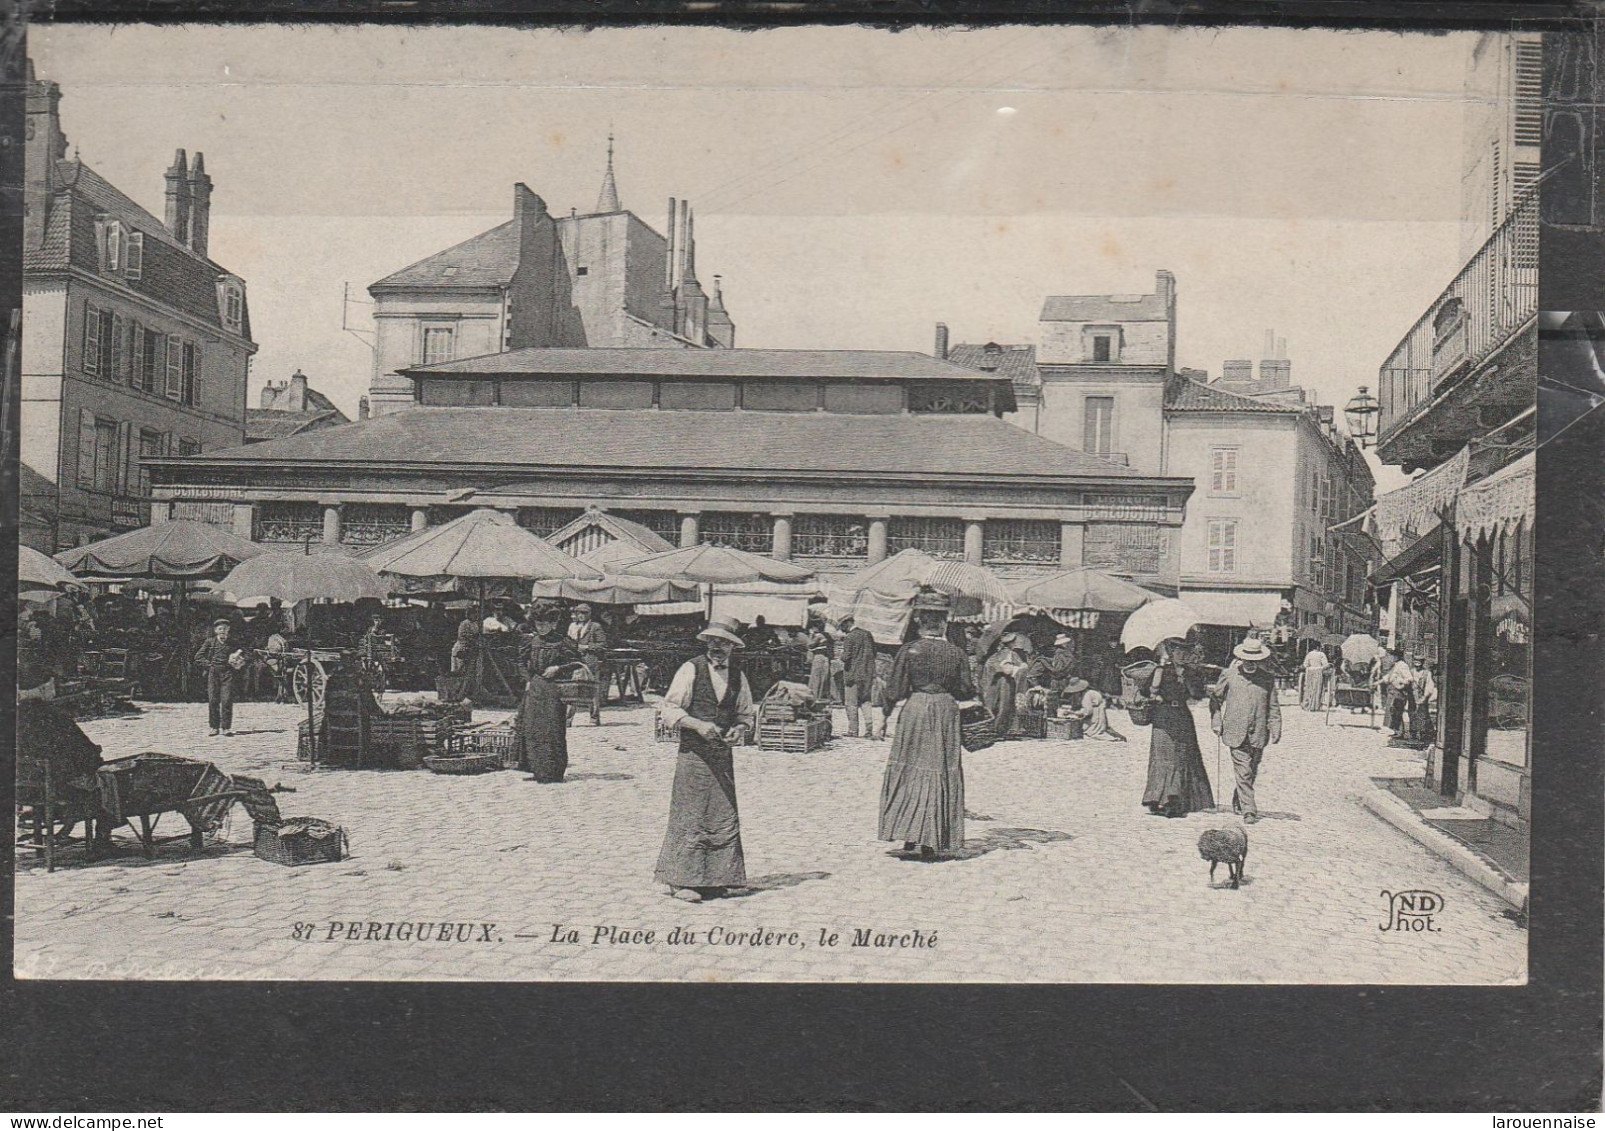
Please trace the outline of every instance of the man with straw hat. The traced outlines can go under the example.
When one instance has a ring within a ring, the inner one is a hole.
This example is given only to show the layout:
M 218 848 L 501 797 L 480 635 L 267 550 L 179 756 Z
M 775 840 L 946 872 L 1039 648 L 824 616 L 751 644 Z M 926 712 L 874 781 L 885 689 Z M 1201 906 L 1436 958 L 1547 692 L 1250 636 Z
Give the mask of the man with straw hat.
M 756 714 L 748 680 L 732 662 L 733 652 L 744 647 L 736 620 L 716 617 L 697 635 L 706 645 L 706 654 L 680 666 L 658 709 L 664 725 L 679 731 L 680 745 L 670 803 L 668 828 L 655 873 L 655 880 L 668 886 L 674 898 L 693 903 L 725 894 L 728 889 L 746 886 L 734 777 L 733 748 L 753 732 Z
M 1263 753 L 1267 745 L 1280 742 L 1282 721 L 1275 688 L 1275 677 L 1266 665 L 1272 652 L 1262 639 L 1252 638 L 1233 648 L 1234 661 L 1210 689 L 1211 703 L 1218 703 L 1219 733 L 1222 742 L 1230 749 L 1236 781 L 1233 808 L 1249 824 L 1258 820 L 1254 788 Z

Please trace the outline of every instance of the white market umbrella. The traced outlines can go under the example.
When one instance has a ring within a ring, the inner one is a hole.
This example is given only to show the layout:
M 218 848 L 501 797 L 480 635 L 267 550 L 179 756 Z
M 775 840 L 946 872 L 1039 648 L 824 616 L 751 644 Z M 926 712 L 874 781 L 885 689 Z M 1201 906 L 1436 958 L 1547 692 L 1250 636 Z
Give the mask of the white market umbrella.
M 1154 651 L 1162 641 L 1169 639 L 1184 639 L 1201 621 L 1200 615 L 1182 600 L 1166 598 L 1145 605 L 1132 612 L 1122 629 L 1120 643 L 1127 652 L 1141 647 Z

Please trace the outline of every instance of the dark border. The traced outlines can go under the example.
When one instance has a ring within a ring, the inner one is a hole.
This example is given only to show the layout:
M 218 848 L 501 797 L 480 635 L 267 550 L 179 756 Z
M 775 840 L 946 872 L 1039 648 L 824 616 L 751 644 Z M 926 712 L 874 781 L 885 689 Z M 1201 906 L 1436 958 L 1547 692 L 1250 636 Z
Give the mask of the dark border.
M 1605 595 L 1605 414 L 1582 418 L 1541 450 L 1538 567 L 1531 984 L 1521 988 L 986 986 L 895 987 L 575 985 L 13 983 L 0 981 L 0 1092 L 0 1110 L 352 1110 L 1264 1110 L 1593 1111 L 1599 1109 L 1602 966 L 1601 833 Z M 1541 248 L 1546 309 L 1605 308 L 1605 271 L 1568 270 L 1564 263 L 1604 264 L 1597 157 L 1600 35 L 1571 4 L 1166 3 L 813 3 L 804 8 L 742 3 L 694 12 L 678 5 L 627 0 L 514 5 L 501 0 L 424 0 L 401 11 L 382 0 L 128 2 L 62 0 L 33 10 L 55 20 L 257 20 L 282 13 L 300 22 L 717 23 L 750 26 L 820 22 L 881 24 L 1096 21 L 1420 28 L 1569 27 L 1566 74 L 1549 76 L 1566 112 L 1587 120 L 1587 176 L 1554 177 L 1547 187 Z M 18 137 L 20 57 L 5 56 L 2 139 Z M 14 293 L 20 219 L 13 190 L 3 197 L 5 284 Z

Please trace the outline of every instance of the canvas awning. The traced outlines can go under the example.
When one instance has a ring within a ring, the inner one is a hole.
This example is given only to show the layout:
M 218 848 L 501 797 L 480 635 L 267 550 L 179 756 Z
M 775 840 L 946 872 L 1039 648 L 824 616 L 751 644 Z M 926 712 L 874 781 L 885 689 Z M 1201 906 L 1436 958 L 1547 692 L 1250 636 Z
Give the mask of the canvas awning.
M 1373 586 L 1381 586 L 1412 575 L 1435 562 L 1441 553 L 1442 543 L 1441 537 L 1442 523 L 1434 523 L 1430 530 L 1409 544 L 1405 548 L 1383 564 L 1372 574 L 1370 581 Z
M 1529 452 L 1483 480 L 1463 489 L 1457 502 L 1455 518 L 1457 528 L 1461 536 L 1470 538 L 1493 537 L 1524 522 L 1531 525 L 1536 495 L 1535 466 L 1536 453 Z
M 1239 627 L 1268 627 L 1274 624 L 1281 611 L 1282 597 L 1280 591 L 1220 591 L 1184 589 L 1180 598 L 1197 613 L 1201 624 Z

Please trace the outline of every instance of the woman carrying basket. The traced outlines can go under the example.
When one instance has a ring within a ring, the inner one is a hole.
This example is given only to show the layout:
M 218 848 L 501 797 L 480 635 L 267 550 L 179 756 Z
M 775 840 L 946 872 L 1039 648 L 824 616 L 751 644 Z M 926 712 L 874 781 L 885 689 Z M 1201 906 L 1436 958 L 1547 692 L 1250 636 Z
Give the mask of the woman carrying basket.
M 566 743 L 567 707 L 561 700 L 554 680 L 562 674 L 565 665 L 580 665 L 581 656 L 577 648 L 559 629 L 560 610 L 550 604 L 537 604 L 531 612 L 531 621 L 535 631 L 524 645 L 527 682 L 518 712 L 518 728 L 522 766 L 533 776 L 528 780 L 545 784 L 562 783 L 568 764 L 568 755 Z
M 918 636 L 899 650 L 888 680 L 883 708 L 888 714 L 896 703 L 904 701 L 884 774 L 878 839 L 903 843 L 904 851 L 928 860 L 964 845 L 964 797 L 959 700 L 976 697 L 965 652 L 944 638 L 952 600 L 940 592 L 923 591 L 914 600 L 913 610 Z
M 1151 813 L 1168 817 L 1184 817 L 1189 813 L 1213 808 L 1214 800 L 1205 768 L 1189 701 L 1190 688 L 1196 677 L 1191 665 L 1183 658 L 1183 645 L 1177 640 L 1165 640 L 1158 647 L 1158 665 L 1146 690 L 1151 700 L 1151 744 L 1147 785 L 1141 802 Z

